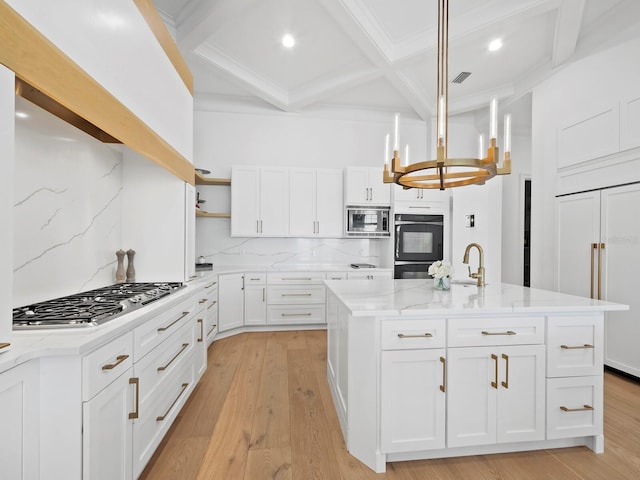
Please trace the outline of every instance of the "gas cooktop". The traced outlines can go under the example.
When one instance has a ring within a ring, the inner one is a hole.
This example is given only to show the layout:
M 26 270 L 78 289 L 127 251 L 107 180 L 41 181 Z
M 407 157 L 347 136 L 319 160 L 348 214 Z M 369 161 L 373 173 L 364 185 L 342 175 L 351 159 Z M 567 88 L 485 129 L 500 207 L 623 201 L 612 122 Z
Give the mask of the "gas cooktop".
M 13 328 L 17 330 L 24 329 L 33 329 L 87 327 L 100 325 L 164 297 L 184 287 L 182 282 L 170 282 L 168 283 L 129 283 L 117 284 L 59 298 L 28 305 L 13 309 Z

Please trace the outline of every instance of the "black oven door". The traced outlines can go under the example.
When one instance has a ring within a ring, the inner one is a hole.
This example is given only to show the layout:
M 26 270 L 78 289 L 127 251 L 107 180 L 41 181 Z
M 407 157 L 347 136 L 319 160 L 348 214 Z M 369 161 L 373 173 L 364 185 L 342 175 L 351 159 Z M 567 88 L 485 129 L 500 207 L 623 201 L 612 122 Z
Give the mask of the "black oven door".
M 404 263 L 400 262 L 395 264 L 394 269 L 394 279 L 424 279 L 431 278 L 428 274 L 428 269 L 432 262 L 426 263 L 420 263 L 412 262 Z
M 440 216 L 406 215 L 396 215 L 395 228 L 395 246 L 394 251 L 395 257 L 395 261 L 432 262 L 443 259 L 443 223 Z M 434 219 L 431 221 L 415 221 L 427 219 Z M 411 217 L 423 217 L 417 219 Z

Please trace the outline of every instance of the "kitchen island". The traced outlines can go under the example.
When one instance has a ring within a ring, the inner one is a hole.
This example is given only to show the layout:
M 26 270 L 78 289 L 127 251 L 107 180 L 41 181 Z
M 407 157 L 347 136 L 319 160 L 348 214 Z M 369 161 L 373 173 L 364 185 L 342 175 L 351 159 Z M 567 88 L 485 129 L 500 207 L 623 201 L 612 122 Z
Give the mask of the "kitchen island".
M 327 373 L 334 403 L 348 451 L 376 472 L 384 472 L 388 461 L 410 460 L 542 449 L 584 445 L 598 453 L 604 450 L 603 423 L 603 335 L 604 311 L 629 309 L 624 305 L 506 284 L 478 286 L 468 283 L 454 283 L 449 291 L 433 290 L 433 280 L 378 280 L 374 281 L 327 281 L 327 314 L 328 332 Z

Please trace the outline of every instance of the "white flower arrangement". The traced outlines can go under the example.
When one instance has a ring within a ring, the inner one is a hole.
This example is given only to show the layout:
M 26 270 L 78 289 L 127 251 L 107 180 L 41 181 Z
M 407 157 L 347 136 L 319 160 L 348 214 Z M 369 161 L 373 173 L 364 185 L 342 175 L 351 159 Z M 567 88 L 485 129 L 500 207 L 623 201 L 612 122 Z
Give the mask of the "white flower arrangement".
M 442 260 L 438 260 L 431 265 L 428 270 L 428 274 L 436 279 L 450 277 L 452 273 L 452 268 L 450 263 Z

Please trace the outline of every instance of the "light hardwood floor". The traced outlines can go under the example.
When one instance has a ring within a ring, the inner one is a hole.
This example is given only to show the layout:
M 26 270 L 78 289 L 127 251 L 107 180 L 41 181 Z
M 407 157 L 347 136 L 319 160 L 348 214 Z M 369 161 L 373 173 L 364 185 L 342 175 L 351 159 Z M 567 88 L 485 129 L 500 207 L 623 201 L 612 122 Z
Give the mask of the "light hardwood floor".
M 553 479 L 571 480 L 582 479 L 597 480 L 640 479 L 640 384 L 616 375 L 605 372 L 605 454 L 596 455 L 585 447 L 421 461 L 388 463 L 386 474 L 375 474 L 346 451 L 326 378 L 326 331 L 297 331 L 284 332 L 247 333 L 216 341 L 209 349 L 207 371 L 142 475 L 141 479 L 274 480 L 362 480 L 366 479 L 423 480 L 498 479 L 502 480 Z

